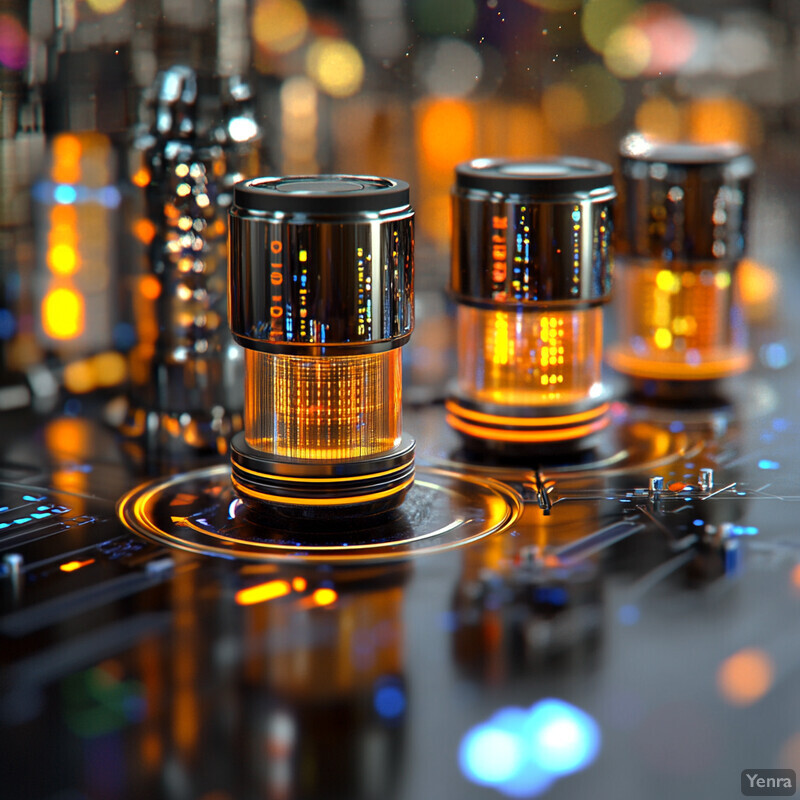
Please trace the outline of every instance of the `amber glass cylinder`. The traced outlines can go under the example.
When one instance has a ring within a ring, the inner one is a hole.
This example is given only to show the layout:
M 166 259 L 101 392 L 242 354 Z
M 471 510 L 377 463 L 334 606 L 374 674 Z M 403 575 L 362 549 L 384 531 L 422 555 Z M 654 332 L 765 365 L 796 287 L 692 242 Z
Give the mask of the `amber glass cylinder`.
M 755 168 L 751 158 L 736 144 L 661 143 L 633 133 L 622 141 L 620 151 L 621 202 L 617 219 L 619 257 L 615 277 L 615 295 L 612 310 L 618 333 L 607 357 L 611 366 L 637 381 L 652 382 L 648 392 L 672 396 L 679 381 L 681 395 L 692 394 L 691 381 L 714 381 L 746 370 L 752 360 L 746 342 L 746 329 L 737 294 L 736 273 L 746 245 L 749 185 Z M 696 389 L 702 396 L 707 386 Z
M 616 268 L 615 303 L 617 310 L 618 342 L 609 356 L 610 363 L 618 370 L 635 377 L 669 380 L 715 379 L 746 370 L 751 360 L 746 343 L 746 331 L 729 265 L 711 261 L 695 263 L 681 269 L 674 264 L 654 260 L 622 259 Z
M 453 201 L 453 245 L 450 290 L 457 303 L 457 382 L 446 404 L 448 423 L 465 437 L 468 446 L 515 457 L 565 444 L 568 450 L 588 444 L 588 436 L 607 426 L 609 405 L 602 381 L 603 304 L 608 300 L 611 286 L 612 205 L 616 195 L 609 166 L 600 162 L 568 157 L 521 162 L 480 158 L 457 167 Z
M 287 458 L 317 460 L 364 458 L 388 452 L 400 443 L 402 433 L 401 400 L 401 350 L 395 349 L 384 353 L 333 357 L 303 357 L 246 350 L 245 407 L 245 441 L 255 450 Z
M 575 310 L 553 311 L 486 309 L 462 305 L 458 307 L 458 391 L 460 396 L 477 403 L 501 406 L 570 406 L 602 394 L 601 368 L 602 360 L 602 308 L 596 307 Z

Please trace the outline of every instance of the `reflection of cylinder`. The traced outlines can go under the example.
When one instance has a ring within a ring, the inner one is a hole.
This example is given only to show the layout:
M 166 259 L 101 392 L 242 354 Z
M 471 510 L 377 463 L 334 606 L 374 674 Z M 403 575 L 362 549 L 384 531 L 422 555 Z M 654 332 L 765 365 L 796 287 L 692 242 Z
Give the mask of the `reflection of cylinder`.
M 734 295 L 736 266 L 744 251 L 748 184 L 754 168 L 751 159 L 736 145 L 653 144 L 637 134 L 622 141 L 621 166 L 623 191 L 619 243 L 621 257 L 615 277 L 618 339 L 608 358 L 616 370 L 636 378 L 685 381 L 717 379 L 746 370 L 751 358 L 746 348 L 744 324 Z
M 246 84 L 234 78 L 208 87 L 191 69 L 175 66 L 159 75 L 153 127 L 135 142 L 131 175 L 134 184 L 144 188 L 146 214 L 134 222 L 133 232 L 147 248 L 143 271 L 134 287 L 133 310 L 138 342 L 133 363 L 132 418 L 128 432 L 136 436 L 145 428 L 158 430 L 160 443 L 180 442 L 195 447 L 225 448 L 224 435 L 241 426 L 243 364 L 241 353 L 234 345 L 226 325 L 226 209 L 231 204 L 233 183 L 258 166 L 259 131 L 248 105 L 250 94 Z
M 321 176 L 289 178 L 261 178 L 236 185 L 230 221 L 230 323 L 235 339 L 246 349 L 245 432 L 234 439 L 232 453 L 234 486 L 246 502 L 266 502 L 297 507 L 312 516 L 315 507 L 348 506 L 369 512 L 397 505 L 413 481 L 413 442 L 401 430 L 401 364 L 399 347 L 409 339 L 413 326 L 413 212 L 408 203 L 408 185 L 398 181 L 373 177 Z
M 458 303 L 458 379 L 456 395 L 447 402 L 449 423 L 472 442 L 500 446 L 504 443 L 534 445 L 577 440 L 607 425 L 606 404 L 601 380 L 602 320 L 600 305 L 607 300 L 610 287 L 611 202 L 615 196 L 609 165 L 584 159 L 564 158 L 531 162 L 480 159 L 458 166 L 454 196 L 453 249 L 451 289 Z
M 62 133 L 53 137 L 49 157 L 48 179 L 40 181 L 34 189 L 36 220 L 38 224 L 38 294 L 37 337 L 42 345 L 57 352 L 66 358 L 93 353 L 111 346 L 114 317 L 115 248 L 114 243 L 120 193 L 113 184 L 115 169 L 114 157 L 108 137 L 98 133 Z

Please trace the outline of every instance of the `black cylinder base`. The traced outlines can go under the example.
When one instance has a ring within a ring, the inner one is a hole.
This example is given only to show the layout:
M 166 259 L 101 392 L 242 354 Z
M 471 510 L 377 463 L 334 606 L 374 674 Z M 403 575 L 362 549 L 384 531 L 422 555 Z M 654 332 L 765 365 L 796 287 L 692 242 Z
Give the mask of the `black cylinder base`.
M 583 407 L 561 408 L 549 410 L 506 407 L 484 407 L 460 398 L 452 397 L 446 401 L 447 423 L 462 436 L 466 453 L 489 456 L 505 463 L 536 461 L 543 463 L 562 463 L 569 461 L 580 460 L 580 456 L 596 448 L 610 420 L 608 402 L 603 402 Z
M 270 511 L 300 521 L 329 520 L 333 518 L 354 519 L 388 513 L 399 506 L 414 480 L 414 439 L 404 434 L 399 445 L 387 452 L 370 458 L 333 461 L 289 459 L 255 450 L 246 443 L 244 433 L 239 433 L 231 442 L 232 483 L 239 498 L 254 513 Z

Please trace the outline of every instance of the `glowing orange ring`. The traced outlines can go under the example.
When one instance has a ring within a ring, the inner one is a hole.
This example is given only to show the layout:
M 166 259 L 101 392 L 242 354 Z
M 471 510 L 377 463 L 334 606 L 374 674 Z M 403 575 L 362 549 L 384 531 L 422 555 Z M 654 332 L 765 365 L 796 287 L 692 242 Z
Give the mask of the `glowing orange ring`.
M 564 425 L 569 425 L 599 418 L 606 414 L 610 407 L 610 403 L 605 403 L 596 408 L 587 411 L 566 415 L 547 417 L 508 417 L 484 413 L 467 409 L 452 400 L 446 400 L 445 405 L 446 410 L 459 417 L 483 423 L 510 426 L 546 428 Z
M 242 485 L 235 477 L 231 476 L 232 483 L 237 490 L 249 496 L 275 503 L 287 505 L 322 505 L 326 506 L 347 505 L 369 502 L 393 495 L 409 487 L 414 481 L 413 477 L 396 487 L 379 492 L 348 497 L 330 498 L 295 498 L 269 494 L 256 491 Z
M 470 436 L 481 439 L 525 443 L 535 443 L 556 442 L 581 438 L 602 429 L 607 426 L 610 420 L 607 416 L 592 423 L 564 429 L 535 431 L 514 431 L 483 427 L 467 423 L 449 414 L 445 420 L 455 429 Z
M 721 378 L 745 372 L 752 364 L 752 356 L 748 353 L 693 365 L 683 362 L 663 362 L 652 359 L 644 359 L 615 350 L 607 356 L 608 363 L 619 372 L 639 378 L 685 381 Z

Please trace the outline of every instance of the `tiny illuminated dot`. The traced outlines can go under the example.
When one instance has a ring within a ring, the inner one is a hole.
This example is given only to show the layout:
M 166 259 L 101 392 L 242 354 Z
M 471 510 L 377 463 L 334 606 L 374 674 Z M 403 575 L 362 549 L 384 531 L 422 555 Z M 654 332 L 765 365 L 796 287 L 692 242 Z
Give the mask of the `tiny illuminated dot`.
M 654 344 L 660 349 L 667 349 L 672 345 L 673 337 L 671 332 L 666 328 L 658 328 L 654 334 Z

